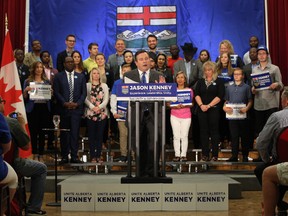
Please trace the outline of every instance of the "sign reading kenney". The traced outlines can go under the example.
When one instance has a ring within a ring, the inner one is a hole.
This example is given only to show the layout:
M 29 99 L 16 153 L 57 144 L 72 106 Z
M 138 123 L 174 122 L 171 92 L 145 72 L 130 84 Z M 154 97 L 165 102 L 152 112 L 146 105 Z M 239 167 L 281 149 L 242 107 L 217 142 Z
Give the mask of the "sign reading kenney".
M 176 83 L 140 83 L 126 84 L 127 83 L 120 85 L 117 86 L 116 96 L 117 94 L 117 100 L 122 101 L 158 101 L 176 101 L 177 99 L 177 88 Z
M 269 89 L 270 85 L 272 84 L 271 77 L 269 71 L 266 72 L 256 73 L 251 74 L 252 82 L 253 82 L 253 86 L 254 86 L 256 90 L 262 90 Z
M 190 89 L 186 90 L 188 89 L 178 89 L 177 92 L 177 101 L 172 101 L 170 104 L 171 107 L 176 106 L 179 104 L 186 105 L 192 105 L 193 94 L 192 96 L 191 92 L 192 93 Z

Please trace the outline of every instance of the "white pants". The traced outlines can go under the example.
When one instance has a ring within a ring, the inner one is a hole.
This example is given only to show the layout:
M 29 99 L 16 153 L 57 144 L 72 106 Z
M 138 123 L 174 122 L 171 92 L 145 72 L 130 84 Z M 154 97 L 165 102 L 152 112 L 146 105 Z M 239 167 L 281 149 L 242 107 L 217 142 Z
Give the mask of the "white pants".
M 173 142 L 175 154 L 175 157 L 186 157 L 188 146 L 188 136 L 189 130 L 191 123 L 191 118 L 178 118 L 172 115 L 171 116 L 171 124 L 173 132 Z
M 8 184 L 8 187 L 11 189 L 16 189 L 18 185 L 18 177 L 16 173 L 13 168 L 12 168 L 10 164 L 9 164 L 5 161 L 3 162 L 6 164 L 8 169 L 8 173 L 6 177 L 1 181 L 0 182 L 2 184 Z

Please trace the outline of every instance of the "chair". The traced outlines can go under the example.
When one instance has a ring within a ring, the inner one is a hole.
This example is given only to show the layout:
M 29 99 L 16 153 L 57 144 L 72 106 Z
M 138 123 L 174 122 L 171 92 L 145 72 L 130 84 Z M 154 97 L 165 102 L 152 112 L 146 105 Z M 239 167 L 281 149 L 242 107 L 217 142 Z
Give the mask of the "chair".
M 280 133 L 279 134 L 277 141 L 276 149 L 277 149 L 278 160 L 279 164 L 281 162 L 288 162 L 288 127 L 284 127 Z
M 6 212 L 6 216 L 10 216 L 11 212 L 10 209 L 10 197 L 9 190 L 10 192 L 8 185 L 6 184 L 0 184 L 0 201 L 1 199 L 0 206 L 0 215 L 4 215 L 5 211 Z

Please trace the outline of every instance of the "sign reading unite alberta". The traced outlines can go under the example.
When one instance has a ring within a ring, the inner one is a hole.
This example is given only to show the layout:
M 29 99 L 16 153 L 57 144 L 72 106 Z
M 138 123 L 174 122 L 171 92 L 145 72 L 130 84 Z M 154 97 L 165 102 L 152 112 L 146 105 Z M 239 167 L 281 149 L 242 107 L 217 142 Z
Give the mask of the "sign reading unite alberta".
M 136 7 L 117 7 L 117 38 L 125 40 L 126 48 L 134 52 L 136 52 L 138 49 L 147 48 L 146 39 L 148 35 L 153 34 L 158 38 L 158 44 L 157 48 L 163 52 L 168 53 L 170 45 L 177 44 L 177 39 L 176 35 L 177 29 L 177 19 L 176 6 L 140 6 Z

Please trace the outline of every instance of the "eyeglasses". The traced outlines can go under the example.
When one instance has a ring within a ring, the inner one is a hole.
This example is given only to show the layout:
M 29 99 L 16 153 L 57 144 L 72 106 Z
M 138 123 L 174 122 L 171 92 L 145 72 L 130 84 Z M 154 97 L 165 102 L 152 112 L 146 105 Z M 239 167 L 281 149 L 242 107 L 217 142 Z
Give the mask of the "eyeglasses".
M 5 104 L 6 102 L 6 100 L 0 99 L 0 105 L 1 103 Z
M 77 41 L 73 40 L 68 40 L 66 41 L 75 43 Z

